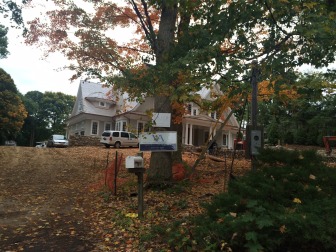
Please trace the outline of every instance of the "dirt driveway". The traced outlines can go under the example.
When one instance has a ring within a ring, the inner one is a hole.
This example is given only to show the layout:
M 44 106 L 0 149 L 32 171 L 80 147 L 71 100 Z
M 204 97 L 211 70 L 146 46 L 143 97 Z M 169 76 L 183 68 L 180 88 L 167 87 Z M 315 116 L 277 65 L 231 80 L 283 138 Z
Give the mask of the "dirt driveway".
M 0 147 L 0 251 L 96 251 L 100 239 L 99 234 L 93 226 L 95 222 L 94 218 L 95 202 L 97 195 L 88 191 L 91 184 L 97 182 L 94 174 L 105 164 L 98 164 L 106 159 L 106 149 L 101 147 L 83 147 L 63 149 L 49 148 L 7 147 Z M 136 152 L 135 148 L 131 152 Z

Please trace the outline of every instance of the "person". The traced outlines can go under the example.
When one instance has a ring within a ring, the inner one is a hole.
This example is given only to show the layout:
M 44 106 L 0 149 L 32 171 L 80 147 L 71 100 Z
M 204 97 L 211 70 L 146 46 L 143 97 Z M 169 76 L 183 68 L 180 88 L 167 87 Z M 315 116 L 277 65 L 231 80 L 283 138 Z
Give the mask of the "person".
M 214 140 L 210 146 L 209 149 L 209 154 L 211 155 L 215 154 L 215 149 L 216 151 L 217 145 L 216 140 Z

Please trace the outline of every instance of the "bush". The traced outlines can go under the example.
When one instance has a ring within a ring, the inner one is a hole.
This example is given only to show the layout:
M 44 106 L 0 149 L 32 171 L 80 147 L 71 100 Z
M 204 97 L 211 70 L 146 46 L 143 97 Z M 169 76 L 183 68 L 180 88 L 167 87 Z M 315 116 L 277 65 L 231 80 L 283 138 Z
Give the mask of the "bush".
M 268 150 L 262 153 L 259 161 L 260 167 L 256 172 L 251 172 L 242 178 L 234 180 L 230 183 L 228 192 L 216 196 L 210 204 L 205 205 L 206 213 L 191 220 L 189 224 L 184 226 L 178 225 L 178 229 L 171 228 L 168 239 L 175 249 L 181 251 L 313 251 L 336 251 L 336 245 L 335 237 L 336 231 L 336 198 L 335 194 L 336 186 L 336 170 L 325 166 L 315 152 L 295 152 L 283 150 Z M 266 155 L 274 158 L 277 162 L 269 162 L 270 158 Z

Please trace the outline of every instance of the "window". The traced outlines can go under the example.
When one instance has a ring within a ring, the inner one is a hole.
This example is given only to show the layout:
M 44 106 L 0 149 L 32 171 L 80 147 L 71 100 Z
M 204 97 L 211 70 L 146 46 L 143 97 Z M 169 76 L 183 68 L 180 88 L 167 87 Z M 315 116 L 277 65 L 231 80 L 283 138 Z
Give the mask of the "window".
M 137 131 L 138 135 L 142 133 L 144 130 L 144 122 L 138 122 L 137 129 Z
M 194 116 L 198 115 L 198 110 L 197 109 L 193 109 L 193 115 L 196 115 Z
M 210 115 L 211 118 L 216 119 L 217 118 L 216 113 L 217 112 L 211 112 Z
M 121 132 L 121 137 L 126 138 L 128 139 L 129 137 L 129 133 L 125 132 Z
M 223 141 L 222 145 L 225 146 L 229 145 L 227 144 L 228 142 L 228 135 L 227 134 L 223 134 Z
M 127 121 L 120 121 L 116 122 L 116 127 L 115 127 L 117 131 L 126 131 L 127 129 Z
M 122 130 L 125 131 L 127 130 L 127 123 L 128 122 L 124 121 L 122 123 Z
M 97 135 L 98 133 L 98 122 L 96 121 L 92 121 L 91 130 L 91 134 L 93 135 Z
M 105 123 L 104 131 L 105 130 L 106 131 L 111 130 L 111 123 Z
M 191 114 L 192 108 L 192 104 L 188 104 L 187 107 L 188 114 Z
M 130 138 L 133 139 L 137 139 L 137 135 L 136 137 L 133 133 L 130 133 Z
M 114 137 L 119 137 L 119 132 L 113 132 L 112 135 Z
M 81 130 L 80 135 L 84 136 L 85 135 L 85 131 L 82 131 Z
M 106 103 L 104 102 L 99 102 L 99 106 L 101 107 L 105 107 L 106 105 Z

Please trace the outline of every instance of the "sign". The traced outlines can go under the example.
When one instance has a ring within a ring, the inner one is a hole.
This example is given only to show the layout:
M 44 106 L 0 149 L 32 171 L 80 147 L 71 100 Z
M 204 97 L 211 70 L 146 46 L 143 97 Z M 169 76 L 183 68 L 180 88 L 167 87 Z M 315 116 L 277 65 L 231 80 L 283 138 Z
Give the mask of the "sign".
M 177 151 L 177 132 L 169 131 L 162 131 L 164 132 L 160 132 L 150 133 L 151 132 L 144 133 L 139 136 L 139 145 L 140 151 L 162 152 L 166 152 Z
M 257 155 L 259 154 L 259 150 L 262 146 L 261 137 L 261 130 L 251 130 L 251 154 L 253 155 Z
M 171 119 L 171 113 L 153 113 L 153 115 L 152 119 L 153 123 L 152 127 L 170 127 Z

